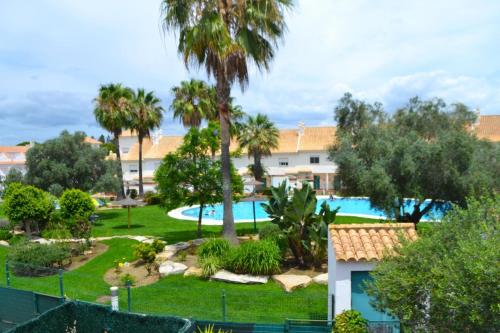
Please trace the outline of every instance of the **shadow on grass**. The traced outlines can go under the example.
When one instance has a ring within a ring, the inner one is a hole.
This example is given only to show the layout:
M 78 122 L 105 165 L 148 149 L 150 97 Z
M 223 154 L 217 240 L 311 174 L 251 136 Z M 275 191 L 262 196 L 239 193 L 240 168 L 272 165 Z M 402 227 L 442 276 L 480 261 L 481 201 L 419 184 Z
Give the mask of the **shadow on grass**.
M 118 211 L 114 211 L 106 210 L 108 211 L 97 212 L 97 213 L 99 216 L 99 220 L 109 220 L 114 219 L 120 216 L 121 215 Z
M 111 227 L 111 229 L 134 229 L 143 228 L 146 226 L 142 224 L 131 224 L 130 227 L 126 224 L 122 225 L 119 225 Z

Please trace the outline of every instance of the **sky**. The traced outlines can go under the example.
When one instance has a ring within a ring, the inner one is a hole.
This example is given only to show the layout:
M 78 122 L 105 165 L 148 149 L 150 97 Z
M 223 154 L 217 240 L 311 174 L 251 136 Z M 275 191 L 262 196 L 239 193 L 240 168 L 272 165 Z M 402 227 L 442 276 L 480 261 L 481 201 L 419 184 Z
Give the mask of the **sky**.
M 251 67 L 249 87 L 242 93 L 237 85 L 231 92 L 247 114 L 265 113 L 281 128 L 294 128 L 301 121 L 310 126 L 333 125 L 333 108 L 344 92 L 350 92 L 357 98 L 382 102 L 389 113 L 404 105 L 410 98 L 417 95 L 423 98 L 442 97 L 447 103 L 462 102 L 484 114 L 500 114 L 500 0 L 427 0 L 411 1 L 389 0 L 296 0 L 294 9 L 287 14 L 288 31 L 280 44 L 269 72 L 263 73 Z M 93 116 L 93 101 L 101 84 L 118 82 L 131 87 L 152 90 L 161 98 L 166 111 L 162 127 L 162 135 L 182 134 L 184 129 L 168 110 L 172 98 L 170 90 L 181 81 L 193 78 L 207 79 L 204 70 L 187 70 L 177 53 L 176 35 L 161 31 L 160 0 L 34 0 L 28 1 L 0 0 L 0 145 L 10 145 L 32 140 L 40 142 L 58 135 L 64 129 L 71 131 L 82 130 L 95 137 L 102 133 Z

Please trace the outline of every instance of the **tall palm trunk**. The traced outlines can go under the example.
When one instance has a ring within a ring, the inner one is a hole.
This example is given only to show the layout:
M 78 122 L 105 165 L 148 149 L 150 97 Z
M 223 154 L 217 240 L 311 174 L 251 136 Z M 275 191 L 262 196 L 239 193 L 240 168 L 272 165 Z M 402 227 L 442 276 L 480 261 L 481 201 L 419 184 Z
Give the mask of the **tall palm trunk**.
M 230 94 L 230 85 L 224 74 L 217 76 L 217 100 L 219 109 L 219 113 L 221 132 L 221 166 L 223 189 L 223 236 L 232 243 L 238 243 L 234 223 L 234 219 L 232 207 L 233 202 L 232 195 L 232 190 L 230 170 L 230 154 L 229 150 L 230 142 L 230 117 L 228 105 Z
M 259 152 L 254 152 L 254 177 L 256 181 L 261 182 L 262 182 L 263 174 L 262 166 L 261 161 L 261 156 Z M 263 186 L 260 184 L 258 185 L 254 185 L 256 192 L 260 192 Z
M 144 196 L 143 179 L 143 170 L 142 159 L 143 151 L 142 153 L 143 139 L 143 135 L 138 134 L 140 135 L 138 136 L 139 146 L 139 197 L 143 198 L 142 197 Z
M 121 159 L 120 145 L 119 142 L 119 133 L 114 133 L 114 139 L 116 147 L 116 152 L 117 160 L 119 164 L 119 167 L 117 171 L 118 173 L 118 178 L 120 182 L 120 190 L 117 196 L 118 196 L 118 200 L 122 199 L 125 197 L 125 193 L 123 175 Z

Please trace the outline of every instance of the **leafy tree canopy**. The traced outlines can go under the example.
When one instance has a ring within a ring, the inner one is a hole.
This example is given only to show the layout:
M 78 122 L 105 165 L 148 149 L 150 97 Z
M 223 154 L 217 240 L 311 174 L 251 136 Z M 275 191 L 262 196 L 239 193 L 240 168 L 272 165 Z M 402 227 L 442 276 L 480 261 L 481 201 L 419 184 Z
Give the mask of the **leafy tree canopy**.
M 94 148 L 89 144 L 84 142 L 85 133 L 76 131 L 73 135 L 64 130 L 59 137 L 34 146 L 27 152 L 26 161 L 27 169 L 26 182 L 47 191 L 54 184 L 58 184 L 64 189 L 76 188 L 85 191 L 90 191 L 95 189 L 96 185 L 100 182 L 101 178 L 109 172 L 111 163 L 105 160 L 106 152 L 101 149 Z M 114 191 L 115 187 L 107 190 Z
M 163 205 L 168 209 L 172 209 L 182 204 L 190 205 L 200 204 L 202 209 L 206 205 L 218 203 L 222 201 L 222 180 L 220 172 L 221 165 L 219 160 L 215 160 L 210 157 L 210 153 L 214 144 L 212 139 L 207 140 L 213 136 L 211 127 L 200 130 L 196 128 L 191 128 L 184 138 L 184 143 L 175 153 L 171 153 L 166 156 L 155 174 L 155 179 L 158 184 L 158 189 L 162 199 Z M 232 167 L 231 172 L 233 193 L 242 193 L 243 189 L 243 182 Z M 201 221 L 202 217 L 200 208 L 199 223 L 199 237 L 201 232 Z
M 495 197 L 485 197 L 469 202 L 467 210 L 457 207 L 447 214 L 443 221 L 433 227 L 431 233 L 401 248 L 396 248 L 395 256 L 387 257 L 377 265 L 375 270 L 371 273 L 374 279 L 368 286 L 368 292 L 377 299 L 376 305 L 381 309 L 387 309 L 414 332 L 500 332 L 499 286 L 500 282 L 500 253 L 497 248 L 500 243 L 500 195 Z
M 500 150 L 499 146 L 492 143 L 478 140 L 470 130 L 476 115 L 462 104 L 447 105 L 440 99 L 425 101 L 413 97 L 406 106 L 398 110 L 391 116 L 384 112 L 380 104 L 371 105 L 361 101 L 354 100 L 350 94 L 346 94 L 335 109 L 335 119 L 338 123 L 335 143 L 330 152 L 330 157 L 338 166 L 338 172 L 342 181 L 344 194 L 368 196 L 373 206 L 383 210 L 399 220 L 405 220 L 418 223 L 422 217 L 433 208 L 444 202 L 450 202 L 465 206 L 467 196 L 487 191 L 492 192 L 500 187 Z M 416 198 L 415 203 L 410 208 L 404 198 Z

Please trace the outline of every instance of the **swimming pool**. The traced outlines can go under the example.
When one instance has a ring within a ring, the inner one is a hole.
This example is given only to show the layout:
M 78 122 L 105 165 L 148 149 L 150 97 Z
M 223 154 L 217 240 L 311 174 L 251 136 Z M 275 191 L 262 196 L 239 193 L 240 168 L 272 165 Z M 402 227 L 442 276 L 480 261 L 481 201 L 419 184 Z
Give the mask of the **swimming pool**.
M 371 207 L 369 198 L 336 197 L 332 200 L 327 197 L 318 197 L 318 201 L 316 209 L 318 213 L 322 204 L 326 201 L 332 209 L 340 207 L 338 215 L 387 219 L 386 214 L 384 212 Z M 253 221 L 253 211 L 252 202 L 240 202 L 233 204 L 233 211 L 235 222 L 248 222 Z M 223 218 L 223 204 L 217 204 L 203 209 L 203 221 L 207 224 L 220 224 Z M 199 207 L 182 207 L 169 213 L 170 216 L 182 219 L 197 220 L 199 212 Z M 256 217 L 257 221 L 264 221 L 270 219 L 260 204 L 267 201 L 255 201 Z M 440 220 L 443 215 L 443 209 L 436 207 L 424 216 L 422 220 Z M 411 213 L 413 200 L 407 200 L 405 205 Z

